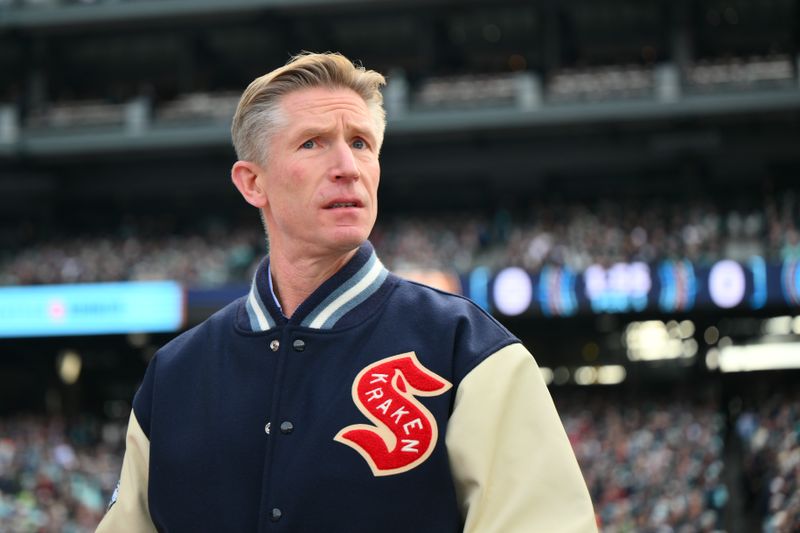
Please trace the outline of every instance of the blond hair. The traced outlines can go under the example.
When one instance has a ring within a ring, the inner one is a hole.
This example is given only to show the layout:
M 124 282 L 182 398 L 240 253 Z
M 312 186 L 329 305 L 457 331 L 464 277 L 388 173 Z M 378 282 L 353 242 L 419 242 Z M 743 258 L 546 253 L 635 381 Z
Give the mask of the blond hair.
M 354 64 L 340 53 L 317 53 L 303 52 L 293 57 L 283 66 L 255 79 L 243 92 L 232 121 L 231 132 L 234 147 L 239 160 L 263 163 L 267 157 L 266 150 L 272 135 L 286 123 L 280 104 L 282 97 L 291 92 L 303 89 L 320 87 L 334 89 L 344 88 L 353 90 L 363 99 L 372 115 L 379 149 L 382 142 L 386 122 L 381 87 L 385 85 L 385 78 L 379 73 Z

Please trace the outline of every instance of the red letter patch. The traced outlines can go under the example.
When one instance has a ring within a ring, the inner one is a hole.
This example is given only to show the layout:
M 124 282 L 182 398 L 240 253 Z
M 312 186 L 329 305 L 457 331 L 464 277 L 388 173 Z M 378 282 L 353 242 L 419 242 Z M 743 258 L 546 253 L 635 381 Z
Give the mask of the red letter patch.
M 438 431 L 434 416 L 413 396 L 434 396 L 442 394 L 452 387 L 450 383 L 426 368 L 419 362 L 413 351 L 380 360 L 362 370 L 355 379 L 352 388 L 352 397 L 357 407 L 375 425 L 359 424 L 349 426 L 341 430 L 333 439 L 354 448 L 366 460 L 375 476 L 382 476 L 396 474 L 410 470 L 425 461 L 431 453 L 437 441 Z

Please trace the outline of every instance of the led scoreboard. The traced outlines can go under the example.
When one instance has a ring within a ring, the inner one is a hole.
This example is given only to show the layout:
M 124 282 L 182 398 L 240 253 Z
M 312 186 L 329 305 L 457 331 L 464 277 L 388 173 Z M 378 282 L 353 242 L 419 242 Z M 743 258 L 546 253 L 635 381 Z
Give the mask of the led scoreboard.
M 756 256 L 744 262 L 726 259 L 710 264 L 701 265 L 685 260 L 671 260 L 653 264 L 641 262 L 619 263 L 608 266 L 594 264 L 581 273 L 565 267 L 547 266 L 535 274 L 516 267 L 510 267 L 489 275 L 486 269 L 477 269 L 465 277 L 462 284 L 468 296 L 491 311 L 507 316 L 531 315 L 554 316 L 569 316 L 581 313 L 632 313 L 650 311 L 673 313 L 717 309 L 744 309 L 753 310 L 777 306 L 800 307 L 800 260 L 792 260 L 777 264 L 767 264 L 763 258 Z

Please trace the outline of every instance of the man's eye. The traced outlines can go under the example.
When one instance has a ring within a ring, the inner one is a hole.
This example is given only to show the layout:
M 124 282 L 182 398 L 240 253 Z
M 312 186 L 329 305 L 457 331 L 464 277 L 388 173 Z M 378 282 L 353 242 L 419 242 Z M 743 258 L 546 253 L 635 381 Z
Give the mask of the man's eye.
M 302 148 L 307 149 L 313 149 L 316 144 L 314 140 L 306 140 L 301 146 Z
M 353 147 L 357 149 L 364 149 L 368 146 L 364 140 L 359 138 L 360 139 L 355 139 L 352 144 Z

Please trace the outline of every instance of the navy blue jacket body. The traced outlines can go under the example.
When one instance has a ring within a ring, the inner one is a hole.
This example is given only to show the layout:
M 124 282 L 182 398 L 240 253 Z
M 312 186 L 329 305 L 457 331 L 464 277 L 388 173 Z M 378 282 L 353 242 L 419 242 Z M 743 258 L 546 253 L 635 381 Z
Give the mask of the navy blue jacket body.
M 153 524 L 161 532 L 281 532 L 372 533 L 376 532 L 451 533 L 462 532 L 464 520 L 459 510 L 445 442 L 448 421 L 460 381 L 485 358 L 518 340 L 470 300 L 398 278 L 384 269 L 366 242 L 352 260 L 313 294 L 287 320 L 281 313 L 270 290 L 267 258 L 258 269 L 251 292 L 163 347 L 153 358 L 134 401 L 134 413 L 150 443 L 147 499 Z M 409 471 L 376 477 L 365 459 L 351 447 L 333 439 L 340 431 L 351 424 L 371 424 L 353 401 L 353 382 L 362 370 L 378 360 L 412 351 L 423 366 L 453 385 L 445 393 L 416 399 L 434 416 L 439 436 L 429 457 Z

